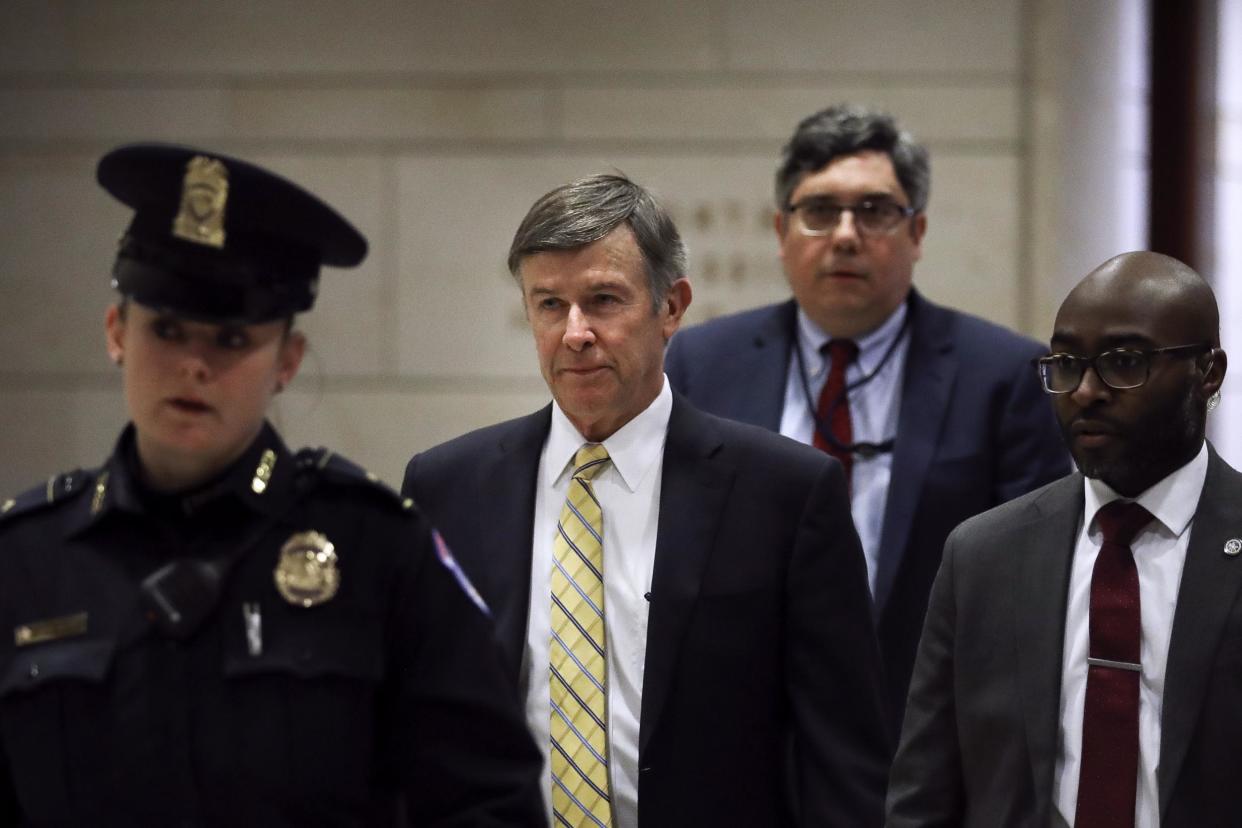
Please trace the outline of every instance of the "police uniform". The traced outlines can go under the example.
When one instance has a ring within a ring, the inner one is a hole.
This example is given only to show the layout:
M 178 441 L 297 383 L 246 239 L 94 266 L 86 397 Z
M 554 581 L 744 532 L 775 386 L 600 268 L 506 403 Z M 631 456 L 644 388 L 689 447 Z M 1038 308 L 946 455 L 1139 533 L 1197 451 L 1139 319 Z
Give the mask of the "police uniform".
M 225 473 L 192 491 L 167 495 L 144 486 L 131 425 L 101 468 L 58 475 L 0 508 L 0 825 L 540 825 L 539 754 L 525 729 L 520 703 L 505 678 L 482 603 L 418 508 L 327 449 L 291 453 L 267 423 L 249 449 Z M 206 319 L 254 320 L 313 301 L 313 286 L 295 272 L 283 285 L 258 285 L 251 274 L 222 290 L 238 269 L 215 259 L 216 273 L 206 277 L 194 261 L 203 251 L 161 247 L 159 224 L 122 241 L 116 281 L 134 300 Z M 229 175 L 226 209 L 257 190 L 314 200 L 301 189 L 243 162 L 180 147 L 124 147 L 127 183 L 139 169 L 150 178 L 131 192 L 146 192 L 172 174 L 178 182 L 162 196 L 181 215 L 190 163 L 215 162 Z M 340 244 L 321 260 L 362 258 L 362 237 L 318 199 L 286 208 L 330 219 L 307 230 Z M 242 225 L 206 216 L 242 241 Z M 227 239 L 222 248 L 252 262 L 255 248 L 238 254 Z M 107 157 L 99 175 L 107 187 Z

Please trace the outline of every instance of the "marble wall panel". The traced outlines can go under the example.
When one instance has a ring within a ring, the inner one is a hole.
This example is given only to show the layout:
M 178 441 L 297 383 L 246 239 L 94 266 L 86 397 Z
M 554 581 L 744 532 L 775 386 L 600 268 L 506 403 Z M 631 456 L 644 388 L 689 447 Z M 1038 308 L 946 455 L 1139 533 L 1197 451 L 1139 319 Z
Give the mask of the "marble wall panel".
M 23 74 L 62 71 L 72 68 L 72 56 L 69 46 L 69 31 L 68 12 L 65 0 L 8 0 L 0 5 L 0 73 Z
M 514 86 L 461 86 L 446 88 L 411 88 L 407 83 L 388 87 L 272 88 L 268 87 L 235 89 L 230 94 L 230 122 L 244 135 L 267 139 L 355 142 L 379 141 L 392 142 L 456 139 L 496 142 L 528 141 L 547 136 L 551 130 L 548 91 Z
M 569 86 L 564 93 L 565 136 L 572 139 L 649 141 L 690 140 L 709 142 L 761 142 L 772 147 L 773 159 L 802 118 L 829 105 L 847 101 L 871 105 L 892 112 L 902 125 L 925 143 L 972 142 L 990 145 L 1014 143 L 1018 138 L 1018 91 L 1011 85 L 927 87 L 913 84 L 842 82 L 825 81 L 821 83 L 748 83 L 674 86 L 670 88 L 633 85 Z
M 182 0 L 114 0 L 108 3 L 73 4 L 69 26 L 77 63 L 85 70 L 104 72 L 205 73 L 226 75 L 416 72 L 448 73 L 703 70 L 720 66 L 718 40 L 707 0 L 676 3 L 642 0 L 622 4 L 575 0 L 482 0 L 478 2 L 374 0 L 363 5 L 332 0 L 222 0 L 208 4 Z
M 115 143 L 137 140 L 156 140 L 183 142 L 199 137 L 217 138 L 226 134 L 226 96 L 221 89 L 182 88 L 166 89 L 117 87 L 109 88 L 86 88 L 79 86 L 44 86 L 0 89 L 0 140 L 29 142 L 54 141 Z
M 0 154 L 0 294 L 3 298 L 4 324 L 0 326 L 0 359 L 4 371 L 74 373 L 111 370 L 103 349 L 103 312 L 111 300 L 110 275 L 117 240 L 128 222 L 129 212 L 94 184 L 95 155 L 57 155 L 25 156 Z
M 114 386 L 106 382 L 93 382 L 81 387 L 53 387 L 20 389 L 3 388 L 4 405 L 0 407 L 0 446 L 4 459 L 0 464 L 0 501 L 47 480 L 50 475 L 79 468 L 90 468 L 100 465 L 106 458 L 126 421 L 119 377 Z
M 903 0 L 872 0 L 868 2 L 793 0 L 779 3 L 729 3 L 724 5 L 728 66 L 733 69 L 801 71 L 827 69 L 886 75 L 940 73 L 985 73 L 1018 74 L 1020 58 L 1020 0 L 949 0 L 933 3 L 910 3 Z
M 1019 256 L 1019 224 L 1021 196 L 1018 189 L 1020 161 L 1013 155 L 979 156 L 942 153 L 933 158 L 932 198 L 928 209 L 928 228 L 923 247 L 923 258 L 916 267 L 915 284 L 931 299 L 974 314 L 1021 331 Z M 1046 334 L 1025 330 L 1021 332 L 1046 338 Z

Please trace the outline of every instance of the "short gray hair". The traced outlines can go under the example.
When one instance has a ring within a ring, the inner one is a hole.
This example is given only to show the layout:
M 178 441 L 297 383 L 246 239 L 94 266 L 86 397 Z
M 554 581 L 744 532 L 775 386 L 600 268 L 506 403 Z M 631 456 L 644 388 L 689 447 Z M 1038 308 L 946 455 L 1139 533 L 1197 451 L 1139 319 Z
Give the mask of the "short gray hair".
M 926 209 L 930 193 L 930 164 L 928 152 L 910 133 L 900 129 L 890 114 L 849 103 L 831 106 L 801 120 L 782 152 L 782 159 L 775 178 L 776 209 L 787 210 L 793 192 L 803 177 L 821 169 L 836 158 L 869 150 L 881 151 L 889 156 L 900 184 L 910 200 L 910 206 L 920 212 Z
M 686 275 L 686 253 L 685 246 L 669 214 L 648 191 L 622 174 L 601 174 L 582 179 L 555 189 L 541 197 L 530 209 L 518 228 L 509 251 L 508 266 L 511 274 L 520 282 L 519 266 L 526 257 L 542 252 L 578 249 L 601 239 L 625 222 L 633 232 L 644 261 L 653 307 L 657 309 L 667 296 L 673 283 Z

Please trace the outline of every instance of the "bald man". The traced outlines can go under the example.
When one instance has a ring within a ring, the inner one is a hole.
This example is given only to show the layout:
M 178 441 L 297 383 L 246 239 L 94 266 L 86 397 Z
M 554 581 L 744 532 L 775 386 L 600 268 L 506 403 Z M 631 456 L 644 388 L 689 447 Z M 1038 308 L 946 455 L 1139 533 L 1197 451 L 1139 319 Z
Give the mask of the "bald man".
M 947 541 L 919 648 L 899 752 L 891 772 L 887 826 L 1077 826 L 1081 828 L 1141 828 L 1242 825 L 1237 793 L 1242 751 L 1242 475 L 1223 462 L 1204 438 L 1205 422 L 1226 373 L 1226 356 L 1219 346 L 1217 303 L 1209 286 L 1186 265 L 1163 255 L 1141 251 L 1114 257 L 1086 277 L 1067 297 L 1057 315 L 1049 356 L 1038 360 L 1038 380 L 1051 395 L 1061 430 L 1080 471 L 961 524 Z

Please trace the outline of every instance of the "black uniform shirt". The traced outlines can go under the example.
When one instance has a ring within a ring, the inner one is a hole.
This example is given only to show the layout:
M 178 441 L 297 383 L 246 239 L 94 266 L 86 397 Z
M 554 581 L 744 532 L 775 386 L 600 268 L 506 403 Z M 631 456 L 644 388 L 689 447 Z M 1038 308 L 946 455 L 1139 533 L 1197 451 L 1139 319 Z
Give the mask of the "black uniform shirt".
M 540 825 L 539 754 L 526 731 L 519 699 L 503 676 L 489 621 L 440 540 L 414 505 L 325 450 L 290 453 L 268 425 L 253 445 L 222 477 L 192 493 L 169 497 L 146 491 L 136 476 L 132 426 L 101 470 L 62 475 L 7 505 L 0 519 L 0 825 L 485 825 Z M 175 579 L 144 593 L 142 580 L 169 563 L 198 561 L 206 581 Z M 192 633 L 160 627 L 171 617 L 185 623 L 204 607 L 206 613 Z M 298 561 L 324 551 L 328 563 L 302 572 Z M 276 586 L 278 568 L 293 576 L 290 598 Z

